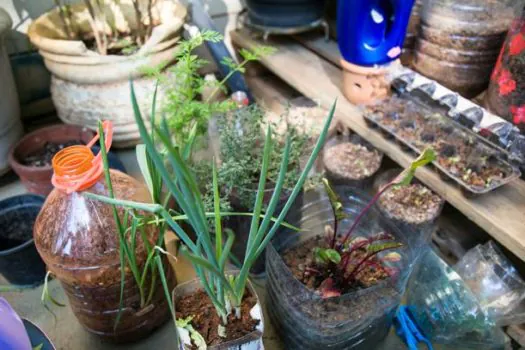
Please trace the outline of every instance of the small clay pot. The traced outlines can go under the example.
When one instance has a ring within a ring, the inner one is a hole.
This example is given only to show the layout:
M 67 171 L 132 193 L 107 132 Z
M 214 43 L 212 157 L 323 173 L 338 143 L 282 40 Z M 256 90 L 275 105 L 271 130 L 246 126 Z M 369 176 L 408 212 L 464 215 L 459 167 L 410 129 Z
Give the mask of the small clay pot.
M 346 98 L 353 104 L 362 104 L 367 105 L 384 98 L 389 95 L 390 85 L 386 78 L 388 70 L 384 67 L 368 67 L 358 66 L 341 59 L 341 63 L 343 70 L 343 92 Z
M 20 161 L 24 157 L 34 153 L 41 149 L 47 142 L 62 143 L 73 140 L 78 140 L 86 144 L 94 137 L 95 133 L 91 130 L 85 127 L 73 125 L 60 124 L 46 127 L 35 131 L 24 136 L 9 152 L 9 163 L 29 192 L 45 196 L 49 194 L 53 188 L 51 181 L 53 170 L 51 165 L 39 167 L 23 165 Z

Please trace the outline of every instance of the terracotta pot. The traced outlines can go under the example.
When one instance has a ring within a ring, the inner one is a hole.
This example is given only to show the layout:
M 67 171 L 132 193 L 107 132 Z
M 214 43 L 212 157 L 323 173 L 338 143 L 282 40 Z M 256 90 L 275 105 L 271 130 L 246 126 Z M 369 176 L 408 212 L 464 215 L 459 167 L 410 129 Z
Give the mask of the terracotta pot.
M 88 128 L 75 125 L 53 125 L 35 131 L 24 136 L 9 152 L 9 163 L 13 169 L 17 174 L 28 191 L 37 194 L 47 196 L 53 188 L 51 181 L 53 170 L 51 165 L 40 167 L 23 165 L 19 160 L 26 156 L 36 152 L 42 148 L 47 142 L 62 143 L 73 140 L 79 140 L 86 144 L 94 137 L 95 133 Z
M 341 59 L 341 63 L 343 70 L 343 84 L 342 88 L 345 96 L 352 104 L 369 104 L 374 102 L 387 96 L 390 90 L 390 86 L 386 78 L 386 75 L 388 71 L 386 67 L 368 67 L 358 66 Z
M 0 75 L 1 79 L 0 90 L 0 176 L 9 170 L 8 157 L 8 151 L 11 147 L 23 134 L 23 130 L 20 118 L 20 110 L 17 92 L 8 56 L 7 51 L 4 45 L 4 35 L 10 30 L 12 23 L 11 19 L 5 10 L 0 7 Z
M 66 123 L 83 125 L 95 130 L 99 119 L 111 120 L 115 126 L 114 147 L 126 147 L 136 144 L 140 138 L 130 101 L 129 78 L 133 79 L 138 101 L 144 118 L 149 118 L 153 93 L 157 79 L 145 76 L 145 68 L 153 68 L 165 63 L 169 64 L 174 61 L 181 30 L 187 11 L 182 4 L 166 0 L 156 2 L 152 10 L 153 21 L 160 23 L 153 28 L 152 35 L 136 53 L 129 55 L 102 55 L 86 47 L 80 37 L 88 37 L 91 32 L 86 7 L 80 3 L 70 6 L 75 18 L 82 18 L 76 25 L 80 34 L 69 39 L 57 9 L 47 12 L 32 23 L 28 31 L 28 35 L 31 41 L 39 50 L 44 59 L 46 66 L 52 74 L 51 89 L 52 98 L 60 119 Z M 106 17 L 113 18 L 118 22 L 114 26 L 121 32 L 136 32 L 137 25 L 131 0 L 121 0 L 118 5 L 105 6 Z M 162 101 L 162 90 L 157 98 Z

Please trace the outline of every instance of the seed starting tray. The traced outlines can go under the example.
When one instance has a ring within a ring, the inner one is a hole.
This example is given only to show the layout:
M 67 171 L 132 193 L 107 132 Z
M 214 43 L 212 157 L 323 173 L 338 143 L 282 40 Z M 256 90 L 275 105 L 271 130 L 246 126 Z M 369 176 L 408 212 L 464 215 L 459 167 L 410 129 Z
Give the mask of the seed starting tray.
M 371 127 L 377 127 L 388 138 L 394 139 L 405 149 L 419 154 L 427 147 L 432 147 L 436 150 L 437 158 L 433 164 L 444 180 L 451 180 L 457 183 L 466 195 L 481 195 L 492 191 L 520 177 L 521 173 L 517 167 L 509 163 L 508 153 L 498 146 L 447 116 L 447 108 L 442 103 L 438 104 L 429 101 L 424 91 L 418 90 L 407 91 L 402 87 L 407 85 L 397 79 L 392 83 L 396 92 L 390 99 L 366 108 L 364 118 Z

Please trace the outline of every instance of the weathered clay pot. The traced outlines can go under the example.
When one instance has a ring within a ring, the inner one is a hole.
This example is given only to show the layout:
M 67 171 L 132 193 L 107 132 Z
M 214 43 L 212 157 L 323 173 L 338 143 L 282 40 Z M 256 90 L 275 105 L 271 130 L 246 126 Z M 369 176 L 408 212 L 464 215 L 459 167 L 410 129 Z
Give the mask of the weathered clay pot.
M 28 32 L 31 42 L 37 47 L 52 75 L 51 88 L 52 97 L 60 119 L 67 123 L 83 125 L 96 130 L 98 120 L 111 120 L 115 126 L 114 145 L 118 147 L 125 147 L 135 144 L 140 139 L 130 101 L 129 78 L 133 79 L 137 97 L 144 117 L 148 119 L 156 79 L 145 76 L 145 69 L 173 62 L 183 23 L 187 13 L 186 8 L 178 2 L 164 0 L 156 2 L 152 10 L 153 21 L 160 23 L 153 28 L 152 35 L 136 53 L 127 56 L 121 55 L 103 55 L 87 48 L 77 33 L 72 39 L 68 39 L 67 32 L 63 25 L 57 8 L 34 20 Z M 137 26 L 131 0 L 121 0 L 118 5 L 105 6 L 106 18 L 113 18 L 117 21 L 115 25 L 120 32 L 134 32 Z M 71 6 L 77 29 L 83 35 L 91 33 L 87 11 L 84 5 L 80 3 Z
M 368 67 L 358 66 L 341 59 L 341 63 L 343 70 L 343 92 L 346 98 L 353 104 L 369 104 L 374 102 L 387 96 L 390 88 L 386 76 L 388 70 L 384 67 Z
M 19 160 L 28 155 L 36 152 L 44 146 L 48 142 L 62 143 L 72 140 L 78 140 L 87 144 L 94 136 L 94 132 L 88 128 L 75 125 L 53 125 L 35 131 L 24 136 L 9 152 L 9 162 L 14 171 L 15 171 L 28 191 L 37 194 L 47 196 L 53 188 L 51 181 L 53 170 L 51 165 L 40 167 L 23 165 Z
M 0 90 L 0 175 L 9 170 L 8 157 L 8 151 L 13 144 L 22 136 L 23 132 L 22 125 L 20 121 L 20 112 L 17 92 L 6 49 L 4 45 L 4 36 L 11 27 L 12 21 L 6 11 L 0 8 L 0 75 L 1 79 Z

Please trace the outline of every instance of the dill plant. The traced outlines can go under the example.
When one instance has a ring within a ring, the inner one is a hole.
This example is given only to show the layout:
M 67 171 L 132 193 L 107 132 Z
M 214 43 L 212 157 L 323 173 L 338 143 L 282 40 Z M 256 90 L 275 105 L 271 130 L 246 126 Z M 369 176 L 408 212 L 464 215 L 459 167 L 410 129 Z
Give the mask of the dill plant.
M 176 63 L 172 66 L 167 68 L 165 63 L 153 68 L 145 68 L 145 73 L 159 81 L 165 98 L 161 101 L 162 111 L 173 136 L 179 144 L 186 144 L 191 130 L 196 125 L 197 137 L 206 133 L 208 126 L 208 122 L 212 116 L 223 114 L 235 108 L 236 104 L 232 100 L 217 101 L 213 98 L 221 91 L 227 92 L 226 83 L 235 72 L 244 73 L 246 64 L 259 59 L 274 52 L 273 48 L 266 46 L 260 46 L 250 50 L 244 49 L 239 52 L 243 60 L 238 64 L 230 58 L 226 58 L 221 62 L 230 68 L 230 73 L 218 82 L 207 81 L 198 71 L 210 62 L 196 55 L 194 50 L 206 42 L 211 42 L 215 43 L 223 40 L 223 36 L 215 31 L 204 30 L 199 33 L 195 33 L 189 39 L 181 41 L 175 56 Z M 206 87 L 211 87 L 212 92 L 204 101 L 202 98 L 202 93 Z M 165 69 L 168 74 L 164 74 Z

